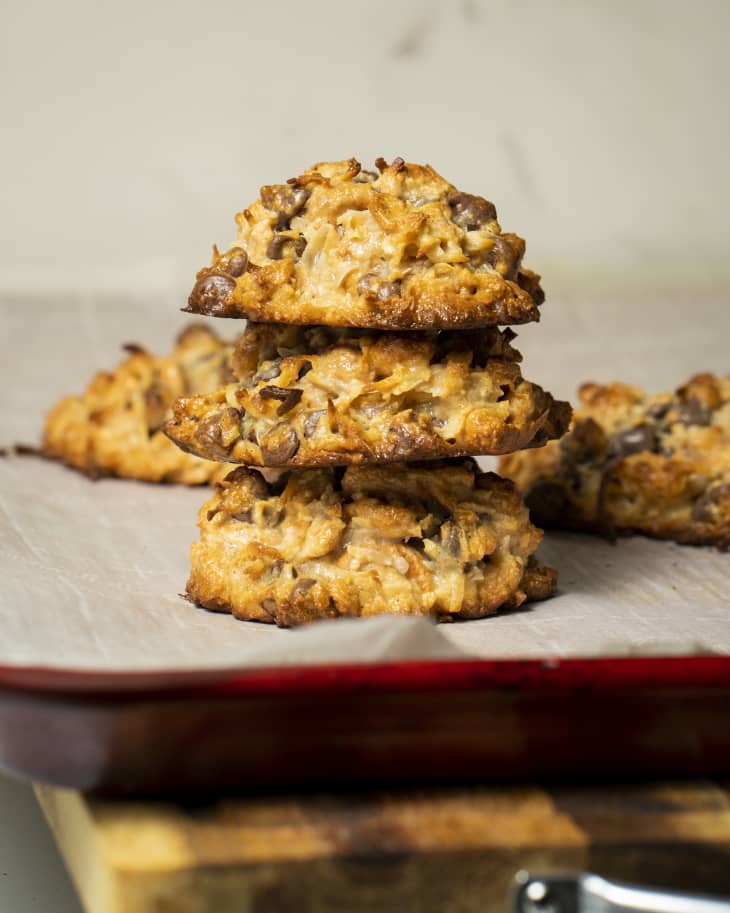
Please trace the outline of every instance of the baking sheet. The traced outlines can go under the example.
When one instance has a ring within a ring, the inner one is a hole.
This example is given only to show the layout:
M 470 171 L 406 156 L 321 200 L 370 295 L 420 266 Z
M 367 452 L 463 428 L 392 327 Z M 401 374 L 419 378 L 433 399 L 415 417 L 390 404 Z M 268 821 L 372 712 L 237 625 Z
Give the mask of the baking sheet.
M 569 534 L 547 534 L 539 556 L 561 571 L 558 597 L 495 618 L 436 626 L 418 619 L 378 619 L 373 622 L 335 622 L 289 632 L 195 609 L 178 595 L 185 588 L 189 544 L 197 535 L 194 518 L 208 490 L 149 485 L 119 480 L 91 481 L 56 464 L 34 458 L 8 457 L 0 462 L 0 665 L 35 665 L 81 669 L 165 669 L 433 657 L 465 655 L 483 657 L 557 657 L 627 653 L 730 652 L 730 555 L 636 537 L 611 545 L 598 539 Z M 61 395 L 82 389 L 95 371 L 116 364 L 121 343 L 134 340 L 164 352 L 182 323 L 173 304 L 75 298 L 50 302 L 6 300 L 0 305 L 3 333 L 0 398 L 3 444 L 38 441 L 43 413 Z M 633 375 L 600 329 L 580 349 L 560 325 L 570 316 L 570 301 L 555 309 L 553 325 L 524 328 L 526 375 L 565 397 L 583 379 L 610 380 L 615 362 L 624 378 L 659 388 L 697 369 L 726 370 L 727 300 L 716 296 L 699 303 L 695 310 L 707 309 L 707 323 L 666 333 L 664 345 L 655 332 L 651 339 L 652 362 L 644 358 Z M 622 324 L 639 312 L 627 302 L 594 304 L 595 313 L 613 314 L 616 338 L 626 338 Z M 236 332 L 234 321 L 217 321 L 220 332 Z M 656 307 L 673 308 L 663 300 Z

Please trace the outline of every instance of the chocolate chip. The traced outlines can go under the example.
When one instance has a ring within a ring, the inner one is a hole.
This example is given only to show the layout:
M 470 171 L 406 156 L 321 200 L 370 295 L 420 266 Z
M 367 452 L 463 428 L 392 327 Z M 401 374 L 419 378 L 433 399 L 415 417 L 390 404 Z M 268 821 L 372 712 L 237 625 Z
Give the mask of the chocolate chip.
M 227 255 L 224 261 L 221 265 L 225 272 L 232 277 L 238 277 L 242 275 L 246 272 L 248 265 L 248 257 L 246 251 L 240 248 L 233 248 Z
M 266 250 L 266 255 L 269 259 L 276 260 L 282 259 L 284 255 L 284 246 L 290 239 L 275 233 L 273 237 L 269 243 Z
M 311 193 L 307 188 L 295 185 L 269 185 L 261 188 L 261 199 L 264 206 L 269 210 L 277 213 L 276 229 L 280 231 L 288 229 L 291 219 L 303 211 Z
M 711 523 L 715 522 L 722 502 L 727 501 L 730 505 L 730 483 L 721 483 L 708 488 L 702 496 L 697 500 L 693 506 L 691 516 L 693 521 L 704 523 Z
M 122 345 L 122 349 L 127 352 L 131 355 L 138 354 L 147 354 L 146 349 L 140 345 L 136 343 L 130 342 L 132 343 L 126 343 Z
M 514 268 L 519 256 L 519 252 L 513 247 L 505 237 L 499 236 L 495 236 L 493 246 L 484 258 L 484 262 L 491 266 L 504 276 L 510 276 L 513 272 Z
M 691 397 L 681 404 L 677 410 L 676 417 L 676 421 L 687 426 L 708 426 L 711 422 L 711 410 L 696 397 Z
M 290 391 L 286 388 L 279 387 L 279 386 L 270 385 L 263 388 L 260 392 L 260 396 L 264 399 L 276 399 L 282 401 L 286 400 Z
M 476 230 L 488 223 L 496 220 L 497 216 L 494 204 L 481 197 L 452 190 L 447 196 L 447 202 L 450 206 L 452 211 L 452 220 L 468 231 Z
M 195 432 L 195 438 L 202 444 L 205 449 L 210 451 L 225 460 L 228 454 L 229 447 L 225 447 L 223 443 L 224 426 L 239 422 L 242 413 L 233 407 L 228 407 L 205 421 L 199 424 Z
M 378 300 L 383 301 L 393 297 L 400 297 L 402 284 L 401 280 L 394 280 L 396 281 L 383 283 L 378 287 L 377 296 Z
M 289 594 L 289 598 L 293 599 L 299 596 L 301 597 L 306 595 L 316 584 L 316 579 L 303 577 L 297 580 Z
M 417 537 L 410 537 L 405 540 L 405 545 L 406 545 L 420 552 L 424 552 L 425 548 L 424 539 Z
M 252 509 L 247 510 L 242 512 L 232 513 L 230 514 L 231 518 L 236 520 L 240 522 L 248 523 L 252 523 Z
M 264 499 L 270 496 L 271 492 L 271 487 L 260 473 L 254 470 L 247 470 L 246 473 L 249 483 L 248 487 L 252 495 L 258 499 Z
M 284 465 L 293 458 L 300 446 L 299 438 L 293 428 L 285 421 L 274 426 L 261 440 L 259 444 L 265 466 L 277 466 Z
M 526 269 L 518 268 L 516 280 L 519 287 L 528 293 L 538 307 L 545 302 L 545 294 L 540 284 L 540 276 L 532 271 Z
M 277 410 L 277 415 L 281 416 L 285 414 L 297 405 L 301 399 L 303 391 L 297 388 L 293 388 L 288 391 L 287 399 L 283 400 Z
M 207 521 L 211 521 L 220 511 L 220 508 L 213 508 L 215 509 L 208 510 L 207 515 L 206 514 Z
M 648 407 L 647 412 L 650 417 L 659 420 L 665 417 L 671 405 L 669 402 L 657 402 Z
M 306 239 L 302 236 L 295 240 L 286 235 L 274 234 L 266 249 L 266 255 L 269 259 L 276 260 L 282 259 L 286 256 L 290 256 L 292 251 L 299 258 L 306 248 Z
M 227 298 L 236 286 L 235 280 L 228 275 L 216 273 L 210 273 L 199 278 L 195 284 L 188 300 L 188 310 L 194 312 L 209 313 L 213 315 L 224 312 L 227 308 Z
M 645 451 L 654 451 L 657 444 L 656 432 L 653 426 L 647 423 L 642 423 L 632 428 L 614 435 L 608 442 L 608 455 L 610 459 L 619 460 L 633 454 Z
M 569 503 L 565 493 L 560 485 L 554 482 L 540 481 L 531 486 L 527 491 L 524 498 L 525 503 L 529 510 L 531 522 L 539 526 L 553 526 L 559 523 L 560 519 L 564 516 Z
M 280 472 L 277 476 L 268 483 L 268 495 L 272 497 L 277 497 L 281 495 L 285 489 L 289 481 L 290 475 L 288 472 Z
M 280 400 L 281 404 L 277 410 L 277 415 L 281 416 L 296 406 L 302 398 L 303 392 L 300 388 L 283 388 L 275 386 L 268 386 L 261 389 L 260 396 L 264 399 L 273 399 Z
M 307 438 L 311 437 L 314 433 L 321 418 L 327 414 L 325 410 L 318 410 L 308 413 L 303 422 L 303 429 L 304 437 Z
M 298 372 L 297 379 L 299 380 L 303 378 L 313 367 L 311 361 L 305 360 L 300 366 Z

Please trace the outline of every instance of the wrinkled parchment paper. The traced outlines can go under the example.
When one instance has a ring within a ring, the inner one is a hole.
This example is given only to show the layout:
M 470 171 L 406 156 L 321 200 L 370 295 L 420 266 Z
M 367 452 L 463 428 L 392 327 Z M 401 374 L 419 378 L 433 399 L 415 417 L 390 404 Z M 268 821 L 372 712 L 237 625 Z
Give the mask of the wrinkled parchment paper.
M 707 651 L 730 653 L 730 554 L 633 537 L 613 546 L 598 539 L 571 534 L 547 534 L 539 556 L 560 571 L 560 594 L 552 600 L 490 619 L 436 626 L 419 619 L 395 618 L 329 623 L 288 631 L 205 612 L 180 599 L 188 571 L 188 547 L 196 535 L 196 511 L 208 495 L 207 489 L 159 486 L 116 480 L 92 482 L 62 466 L 34 458 L 0 458 L 0 663 L 91 669 L 168 669 L 457 656 L 524 657 Z M 690 327 L 666 318 L 684 313 L 681 301 L 664 298 L 653 303 L 604 301 L 589 305 L 569 297 L 545 305 L 543 324 L 520 330 L 526 376 L 569 398 L 580 381 L 621 378 L 662 390 L 695 370 L 729 371 L 726 342 L 730 330 L 728 301 L 719 295 L 692 303 L 697 320 Z M 174 303 L 82 298 L 46 301 L 5 298 L 1 303 L 0 445 L 38 441 L 44 413 L 60 395 L 82 390 L 95 371 L 116 365 L 123 342 L 137 341 L 155 351 L 166 351 L 183 322 Z M 232 334 L 240 328 L 234 321 L 216 321 L 220 333 Z

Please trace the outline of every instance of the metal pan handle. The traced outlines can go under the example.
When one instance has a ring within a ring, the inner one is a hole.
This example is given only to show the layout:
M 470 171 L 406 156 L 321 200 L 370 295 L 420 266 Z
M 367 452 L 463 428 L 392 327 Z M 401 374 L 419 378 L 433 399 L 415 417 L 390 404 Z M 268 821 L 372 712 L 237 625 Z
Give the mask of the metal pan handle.
M 521 871 L 516 877 L 513 900 L 513 913 L 730 913 L 730 899 L 687 894 L 610 881 L 590 873 L 537 875 Z

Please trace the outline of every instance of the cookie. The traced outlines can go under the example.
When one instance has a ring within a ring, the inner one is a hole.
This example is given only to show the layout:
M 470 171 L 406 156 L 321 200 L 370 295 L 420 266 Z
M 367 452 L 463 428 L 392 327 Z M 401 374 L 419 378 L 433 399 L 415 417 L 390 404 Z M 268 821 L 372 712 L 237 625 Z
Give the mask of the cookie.
M 50 412 L 45 421 L 42 452 L 45 456 L 59 460 L 91 477 L 116 476 L 155 482 L 205 483 L 222 475 L 221 465 L 181 452 L 163 433 L 161 428 L 177 397 L 214 389 L 231 377 L 229 370 L 231 347 L 220 340 L 213 331 L 203 325 L 192 325 L 177 338 L 173 353 L 165 357 L 154 356 L 135 344 L 127 344 L 128 358 L 112 372 L 99 373 L 81 396 L 66 396 Z
M 261 198 L 237 215 L 238 233 L 232 247 L 222 255 L 215 248 L 211 265 L 199 271 L 186 308 L 189 312 L 222 317 L 247 317 L 255 321 L 346 326 L 391 330 L 460 329 L 486 325 L 519 324 L 540 319 L 538 307 L 544 299 L 537 274 L 520 266 L 526 245 L 517 235 L 501 231 L 494 205 L 481 197 L 459 191 L 432 168 L 394 160 L 390 166 L 381 158 L 375 163 L 380 173 L 364 170 L 356 160 L 318 164 L 285 184 L 261 187 Z
M 290 626 L 317 619 L 390 613 L 428 615 L 441 619 L 476 618 L 521 605 L 525 600 L 547 598 L 555 592 L 556 572 L 536 564 L 533 555 L 543 533 L 530 523 L 527 511 L 510 482 L 490 473 L 480 473 L 472 459 L 439 463 L 298 470 L 281 474 L 277 481 L 269 484 L 257 471 L 239 467 L 220 483 L 199 514 L 200 539 L 191 548 L 192 571 L 186 588 L 190 600 L 208 609 L 232 613 L 239 618 Z
M 521 377 L 520 355 L 511 345 L 512 331 L 487 328 L 468 333 L 431 331 L 409 334 L 335 328 L 249 324 L 236 346 L 232 368 L 241 380 L 206 396 L 179 400 L 163 430 L 183 449 L 199 456 L 252 466 L 315 466 L 332 464 L 375 463 L 509 452 L 517 448 L 537 446 L 564 433 L 570 420 L 570 407 Z
M 638 388 L 619 383 L 605 385 L 587 384 L 580 388 L 582 408 L 576 413 L 571 431 L 559 442 L 552 442 L 540 451 L 511 454 L 501 459 L 500 472 L 512 478 L 524 493 L 534 521 L 540 525 L 582 530 L 611 536 L 632 532 L 691 544 L 730 547 L 730 377 L 718 378 L 710 374 L 699 374 L 672 393 L 648 395 Z

